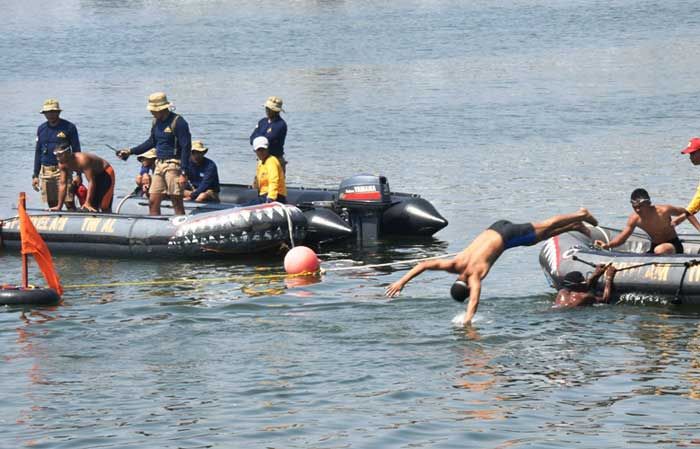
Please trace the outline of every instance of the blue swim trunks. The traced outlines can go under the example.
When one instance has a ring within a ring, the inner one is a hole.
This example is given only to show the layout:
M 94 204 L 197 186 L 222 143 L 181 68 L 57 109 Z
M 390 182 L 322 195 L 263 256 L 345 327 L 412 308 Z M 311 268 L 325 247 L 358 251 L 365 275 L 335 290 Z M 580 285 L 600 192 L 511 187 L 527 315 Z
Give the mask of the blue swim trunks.
M 514 224 L 506 220 L 499 220 L 491 225 L 488 229 L 492 230 L 500 234 L 504 242 L 504 249 L 508 249 L 519 246 L 530 246 L 537 243 L 536 233 L 532 224 L 530 223 Z

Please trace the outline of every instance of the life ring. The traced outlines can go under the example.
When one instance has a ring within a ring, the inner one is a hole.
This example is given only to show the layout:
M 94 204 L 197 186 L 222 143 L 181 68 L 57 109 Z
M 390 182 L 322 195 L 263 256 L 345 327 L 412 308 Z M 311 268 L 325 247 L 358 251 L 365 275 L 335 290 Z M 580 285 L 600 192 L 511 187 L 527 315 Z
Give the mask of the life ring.
M 12 286 L 2 285 L 0 288 L 0 306 L 5 305 L 13 306 L 30 305 L 37 305 L 48 306 L 60 304 L 60 297 L 55 290 L 48 288 L 29 288 L 25 289 Z

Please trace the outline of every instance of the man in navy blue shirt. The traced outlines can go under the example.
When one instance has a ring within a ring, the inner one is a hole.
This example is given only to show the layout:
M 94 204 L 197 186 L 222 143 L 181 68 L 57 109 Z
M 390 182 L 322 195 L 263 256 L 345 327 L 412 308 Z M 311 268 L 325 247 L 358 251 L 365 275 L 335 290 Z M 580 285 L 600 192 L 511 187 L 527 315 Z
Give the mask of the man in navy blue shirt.
M 154 118 L 149 138 L 139 146 L 120 150 L 117 155 L 124 160 L 128 159 L 129 155 L 134 154 L 138 155 L 147 152 L 152 148 L 156 148 L 156 160 L 149 191 L 149 215 L 161 215 L 160 205 L 164 196 L 168 195 L 171 201 L 176 215 L 185 215 L 183 200 L 184 189 L 187 182 L 187 174 L 189 165 L 192 142 L 188 123 L 179 115 L 171 111 L 171 105 L 164 92 L 157 92 L 150 95 L 148 99 L 148 109 Z
M 204 145 L 202 141 L 196 140 L 192 142 L 191 164 L 188 171 L 188 179 L 194 188 L 194 190 L 185 190 L 185 199 L 200 202 L 219 202 L 219 195 L 220 187 L 217 166 L 213 161 L 204 156 L 208 150 Z
M 47 203 L 49 207 L 55 207 L 58 203 L 58 193 L 61 174 L 54 151 L 59 143 L 68 143 L 73 153 L 81 151 L 77 127 L 72 123 L 59 117 L 61 110 L 58 100 L 52 98 L 46 100 L 40 112 L 44 115 L 47 121 L 38 127 L 36 140 L 34 164 L 32 178 L 33 189 L 41 191 L 42 202 Z M 65 201 L 66 209 L 75 210 L 74 191 L 82 182 L 82 176 L 80 172 L 76 172 L 66 196 Z
M 285 112 L 282 108 L 283 102 L 281 98 L 274 96 L 269 96 L 264 105 L 266 116 L 260 120 L 250 136 L 250 144 L 252 145 L 253 141 L 256 137 L 263 136 L 267 138 L 269 143 L 269 153 L 277 158 L 281 164 L 284 170 L 286 170 L 286 161 L 284 157 L 284 145 L 287 132 L 287 123 L 280 117 L 280 112 Z

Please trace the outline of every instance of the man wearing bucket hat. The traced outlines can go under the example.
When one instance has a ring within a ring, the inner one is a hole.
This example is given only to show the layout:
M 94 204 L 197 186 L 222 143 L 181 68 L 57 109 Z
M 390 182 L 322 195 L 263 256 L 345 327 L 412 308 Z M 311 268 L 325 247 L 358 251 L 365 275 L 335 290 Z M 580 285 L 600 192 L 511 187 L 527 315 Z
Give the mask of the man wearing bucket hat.
M 139 146 L 120 150 L 117 155 L 125 161 L 131 154 L 144 154 L 152 148 L 156 148 L 156 161 L 149 192 L 149 215 L 161 215 L 160 207 L 163 197 L 167 194 L 171 201 L 176 215 L 185 215 L 183 200 L 184 189 L 187 182 L 187 173 L 190 162 L 191 144 L 191 136 L 188 124 L 181 116 L 171 111 L 171 105 L 164 92 L 157 92 L 149 95 L 147 108 L 154 117 L 149 138 Z
M 286 112 L 282 108 L 283 102 L 281 98 L 276 96 L 269 96 L 264 105 L 266 117 L 260 119 L 256 127 L 251 134 L 250 139 L 251 146 L 253 144 L 253 140 L 257 137 L 263 136 L 267 138 L 269 145 L 269 151 L 270 155 L 275 156 L 285 170 L 287 162 L 284 157 L 284 145 L 287 132 L 287 125 L 280 115 L 281 112 Z
M 150 187 L 151 179 L 150 173 L 152 173 L 154 168 L 156 157 L 156 151 L 154 147 L 148 151 L 142 154 L 138 155 L 137 160 L 141 163 L 141 167 L 139 173 L 136 178 L 137 189 L 135 193 L 141 192 L 143 195 L 147 195 Z
M 700 224 L 696 225 L 697 220 L 689 219 L 700 211 L 700 184 L 699 184 L 695 194 L 688 205 L 685 210 L 685 214 L 674 218 L 672 222 L 672 226 L 676 226 L 687 218 L 696 229 L 700 232 Z M 688 143 L 687 147 L 681 151 L 681 154 L 688 154 L 690 162 L 694 165 L 700 165 L 700 138 L 694 136 Z
M 42 201 L 50 207 L 55 207 L 58 203 L 58 193 L 61 174 L 54 151 L 59 143 L 67 142 L 74 153 L 81 151 L 77 127 L 72 123 L 59 117 L 61 110 L 58 100 L 51 98 L 45 101 L 40 112 L 46 117 L 46 122 L 40 125 L 37 130 L 34 164 L 32 178 L 33 189 L 41 191 Z M 82 182 L 81 173 L 77 172 L 66 195 L 65 204 L 68 210 L 75 210 L 74 191 Z
M 219 193 L 220 189 L 218 172 L 216 164 L 210 159 L 204 156 L 208 151 L 203 142 L 199 140 L 194 140 L 192 144 L 191 162 L 188 173 L 188 179 L 194 188 L 194 190 L 185 190 L 185 199 L 200 202 L 219 202 Z
M 267 138 L 263 136 L 258 136 L 253 141 L 253 148 L 258 159 L 255 178 L 253 187 L 259 190 L 259 198 L 253 203 L 263 203 L 277 201 L 275 202 L 286 203 L 286 197 L 287 193 L 285 175 L 284 171 L 279 161 L 275 156 L 271 155 L 268 147 L 269 145 Z

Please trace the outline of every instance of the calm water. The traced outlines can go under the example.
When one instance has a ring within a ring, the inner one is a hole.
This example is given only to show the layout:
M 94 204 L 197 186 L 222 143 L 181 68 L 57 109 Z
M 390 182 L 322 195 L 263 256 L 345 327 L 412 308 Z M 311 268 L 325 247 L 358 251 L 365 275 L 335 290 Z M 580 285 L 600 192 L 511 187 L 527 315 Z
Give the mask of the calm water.
M 134 146 L 146 138 L 151 123 L 144 102 L 150 92 L 164 89 L 191 126 L 194 138 L 204 139 L 227 182 L 249 182 L 256 162 L 246 140 L 269 94 L 285 100 L 289 184 L 334 187 L 344 178 L 362 172 L 386 174 L 393 190 L 421 193 L 451 222 L 428 243 L 386 244 L 363 251 L 329 248 L 322 254 L 325 268 L 347 266 L 353 260 L 378 263 L 456 252 L 496 218 L 529 221 L 586 206 L 606 225 L 622 226 L 629 211 L 627 196 L 635 187 L 646 187 L 657 202 L 685 205 L 696 188 L 698 173 L 679 152 L 698 130 L 700 4 L 690 1 L 557 1 L 553 0 L 433 1 L 146 1 L 69 0 L 54 2 L 5 0 L 0 28 L 0 131 L 5 173 L 0 179 L 0 216 L 12 215 L 18 190 L 30 191 L 34 138 L 43 99 L 58 96 L 66 118 L 77 124 L 84 149 L 103 155 L 116 166 L 119 190 L 127 192 L 137 171 L 135 161 L 118 162 L 104 145 Z M 0 310 L 0 447 L 72 448 L 203 447 L 335 448 L 476 447 L 507 448 L 691 447 L 700 444 L 700 334 L 698 310 L 625 305 L 564 311 L 551 311 L 552 294 L 537 263 L 537 248 L 509 251 L 489 274 L 474 327 L 460 330 L 450 322 L 463 308 L 446 297 L 450 276 L 430 272 L 408 286 L 399 300 L 385 301 L 382 290 L 402 273 L 399 269 L 330 272 L 304 286 L 282 276 L 281 259 L 196 263 L 55 257 L 67 290 L 63 307 L 31 312 L 23 321 L 18 310 Z M 3 282 L 19 280 L 19 256 L 2 255 Z M 146 284 L 186 277 L 210 282 Z

